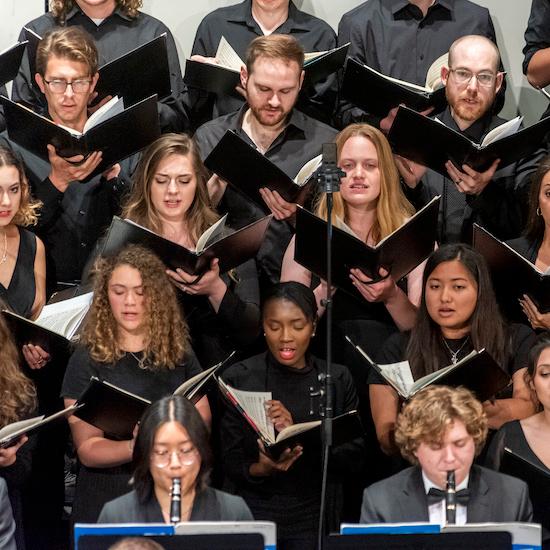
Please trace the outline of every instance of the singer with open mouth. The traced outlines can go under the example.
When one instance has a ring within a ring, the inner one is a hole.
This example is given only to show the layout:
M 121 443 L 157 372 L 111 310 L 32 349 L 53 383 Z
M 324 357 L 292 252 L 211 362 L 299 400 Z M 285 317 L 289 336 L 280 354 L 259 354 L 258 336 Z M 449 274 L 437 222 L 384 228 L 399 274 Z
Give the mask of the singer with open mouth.
M 142 417 L 133 452 L 134 471 L 133 480 L 134 490 L 105 504 L 99 518 L 98 523 L 178 523 L 182 521 L 248 521 L 254 519 L 243 498 L 210 488 L 207 483 L 212 461 L 208 430 L 200 415 L 192 404 L 182 396 L 168 396 L 152 404 Z

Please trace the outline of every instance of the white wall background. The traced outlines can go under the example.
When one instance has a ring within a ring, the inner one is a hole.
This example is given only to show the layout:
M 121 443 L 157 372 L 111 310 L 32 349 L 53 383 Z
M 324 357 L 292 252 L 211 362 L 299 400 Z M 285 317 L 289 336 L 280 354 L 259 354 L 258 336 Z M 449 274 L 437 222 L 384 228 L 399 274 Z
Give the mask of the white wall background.
M 526 122 L 530 123 L 537 119 L 544 110 L 547 102 L 540 93 L 531 88 L 522 74 L 521 67 L 524 42 L 523 34 L 527 23 L 531 0 L 477 0 L 478 4 L 486 7 L 491 11 L 504 64 L 508 72 L 508 90 L 507 99 L 503 115 L 507 117 L 514 116 L 518 109 L 526 118 Z M 189 54 L 197 25 L 205 14 L 218 7 L 236 3 L 240 0 L 201 0 L 194 2 L 190 0 L 144 0 L 143 10 L 164 21 L 173 33 L 179 49 L 181 62 Z M 21 26 L 44 12 L 44 0 L 0 0 L 0 51 L 16 42 Z M 324 19 L 336 29 L 342 14 L 361 3 L 361 0 L 294 0 L 299 8 Z

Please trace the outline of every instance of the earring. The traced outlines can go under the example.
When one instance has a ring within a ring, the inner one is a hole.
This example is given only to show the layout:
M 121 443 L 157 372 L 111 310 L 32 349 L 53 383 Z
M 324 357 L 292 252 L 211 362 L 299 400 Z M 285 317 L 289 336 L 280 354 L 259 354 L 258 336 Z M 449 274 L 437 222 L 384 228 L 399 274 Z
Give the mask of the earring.
M 537 216 L 541 216 L 541 210 L 539 205 L 536 210 L 536 212 Z

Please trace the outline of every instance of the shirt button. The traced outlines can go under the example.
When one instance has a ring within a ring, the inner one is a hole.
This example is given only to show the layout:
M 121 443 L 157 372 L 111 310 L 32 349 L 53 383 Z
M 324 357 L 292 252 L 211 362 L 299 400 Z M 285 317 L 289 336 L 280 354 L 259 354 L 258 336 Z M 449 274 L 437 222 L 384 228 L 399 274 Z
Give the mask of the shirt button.
M 86 214 L 86 211 L 84 210 L 79 210 L 79 215 L 83 216 L 84 215 Z
M 85 248 L 87 247 L 87 243 L 85 242 L 81 242 L 80 245 L 81 248 Z

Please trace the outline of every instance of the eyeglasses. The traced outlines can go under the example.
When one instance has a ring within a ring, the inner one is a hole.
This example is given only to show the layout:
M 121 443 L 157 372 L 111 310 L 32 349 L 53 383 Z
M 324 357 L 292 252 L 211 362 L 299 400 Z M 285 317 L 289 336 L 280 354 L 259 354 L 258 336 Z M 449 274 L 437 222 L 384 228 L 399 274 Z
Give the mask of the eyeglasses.
M 180 465 L 183 466 L 190 466 L 196 461 L 197 455 L 197 449 L 193 447 L 189 449 L 181 449 L 177 451 L 157 450 L 153 450 L 151 457 L 152 464 L 160 468 L 166 467 L 171 463 L 173 454 L 175 454 Z
M 466 85 L 470 82 L 473 77 L 475 77 L 479 85 L 483 87 L 488 87 L 492 86 L 496 79 L 498 75 L 488 72 L 475 73 L 467 69 L 449 69 L 453 74 L 457 84 Z
M 44 79 L 44 81 L 48 86 L 50 90 L 54 93 L 61 94 L 65 92 L 67 88 L 67 86 L 71 86 L 73 93 L 86 93 L 90 88 L 92 80 L 90 79 L 78 79 L 71 82 L 61 79 L 56 79 L 48 81 Z

